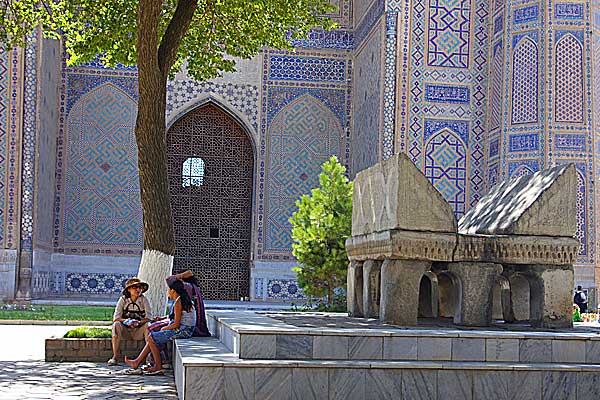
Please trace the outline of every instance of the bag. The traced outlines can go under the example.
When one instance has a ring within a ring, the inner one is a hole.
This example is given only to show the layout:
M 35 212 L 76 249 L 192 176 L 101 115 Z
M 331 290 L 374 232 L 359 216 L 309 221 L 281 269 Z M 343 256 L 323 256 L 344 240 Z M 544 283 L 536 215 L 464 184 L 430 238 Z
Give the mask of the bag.
M 140 321 L 145 318 L 146 312 L 145 314 L 145 310 L 142 310 L 139 305 L 131 301 L 124 307 L 124 309 L 122 315 L 123 318 L 128 319 L 132 319 Z
M 577 303 L 585 303 L 587 299 L 584 292 L 580 291 L 577 291 L 574 298 L 574 302 Z

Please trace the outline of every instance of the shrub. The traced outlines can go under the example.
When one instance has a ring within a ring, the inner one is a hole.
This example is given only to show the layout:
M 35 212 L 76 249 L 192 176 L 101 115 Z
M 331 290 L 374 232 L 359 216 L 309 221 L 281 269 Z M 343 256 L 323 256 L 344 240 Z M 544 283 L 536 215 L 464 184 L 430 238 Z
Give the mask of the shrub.
M 111 338 L 111 328 L 103 328 L 82 326 L 68 331 L 64 336 L 64 338 Z

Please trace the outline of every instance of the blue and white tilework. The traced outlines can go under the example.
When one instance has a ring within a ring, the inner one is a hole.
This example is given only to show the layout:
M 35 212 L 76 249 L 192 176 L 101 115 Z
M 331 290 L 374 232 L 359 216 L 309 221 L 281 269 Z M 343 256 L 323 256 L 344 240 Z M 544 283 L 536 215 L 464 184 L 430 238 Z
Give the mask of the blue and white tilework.
M 65 294 L 83 294 L 87 295 L 96 294 L 116 294 L 121 293 L 125 286 L 125 282 L 132 276 L 128 275 L 93 273 L 67 273 L 65 277 Z
M 297 281 L 293 280 L 275 279 L 273 280 L 269 280 L 267 284 L 267 290 L 268 298 L 273 299 L 285 300 L 296 299 L 305 299 L 302 289 L 298 287 Z

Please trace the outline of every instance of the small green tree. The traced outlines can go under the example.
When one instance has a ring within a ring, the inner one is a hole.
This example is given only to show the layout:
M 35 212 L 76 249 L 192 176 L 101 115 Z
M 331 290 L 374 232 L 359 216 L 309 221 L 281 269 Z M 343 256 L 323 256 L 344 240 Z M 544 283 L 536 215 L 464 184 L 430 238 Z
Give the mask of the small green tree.
M 290 219 L 292 224 L 293 254 L 301 265 L 293 270 L 297 273 L 299 286 L 303 288 L 306 294 L 313 297 L 322 297 L 327 296 L 328 304 L 332 302 L 334 289 L 345 286 L 348 260 L 345 248 L 345 241 L 351 233 L 352 201 L 353 184 L 345 175 L 345 167 L 339 163 L 337 157 L 333 156 L 321 166 L 323 171 L 319 176 L 320 188 L 316 188 L 311 191 L 311 195 L 304 195 L 296 203 L 298 211 L 294 213 Z

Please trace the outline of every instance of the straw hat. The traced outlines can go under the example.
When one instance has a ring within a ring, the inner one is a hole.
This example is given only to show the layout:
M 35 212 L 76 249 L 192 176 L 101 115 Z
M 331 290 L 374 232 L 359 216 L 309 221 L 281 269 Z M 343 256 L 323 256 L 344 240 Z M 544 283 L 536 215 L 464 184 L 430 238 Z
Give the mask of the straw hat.
M 125 295 L 130 287 L 137 285 L 141 285 L 142 289 L 142 293 L 146 292 L 149 288 L 149 285 L 145 282 L 141 281 L 139 278 L 135 277 L 132 278 L 127 280 L 124 288 L 122 294 Z

